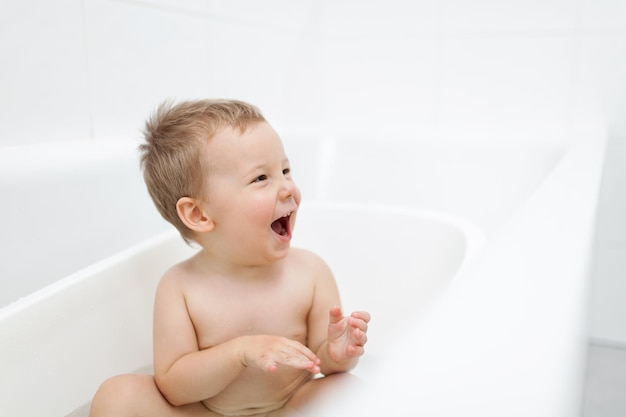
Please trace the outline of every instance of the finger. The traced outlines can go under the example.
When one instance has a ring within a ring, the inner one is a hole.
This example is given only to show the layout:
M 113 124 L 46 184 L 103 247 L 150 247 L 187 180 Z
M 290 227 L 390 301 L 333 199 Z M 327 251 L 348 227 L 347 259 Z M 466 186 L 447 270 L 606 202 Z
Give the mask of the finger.
M 363 320 L 364 321 L 367 323 L 370 321 L 371 317 L 369 313 L 365 311 L 356 311 L 351 313 L 351 317 Z
M 320 370 L 319 366 L 321 361 L 309 348 L 296 341 L 289 341 L 291 342 L 283 354 L 284 364 L 299 369 L 306 369 L 314 373 L 318 373 Z
M 354 357 L 361 356 L 363 355 L 365 350 L 364 349 L 362 346 L 352 345 L 348 347 L 347 352 L 349 356 Z
M 364 332 L 367 332 L 368 327 L 368 323 L 365 321 L 361 319 L 357 319 L 353 317 L 352 316 L 349 320 L 349 324 L 352 328 L 356 328 Z
M 299 355 L 294 356 L 286 356 L 282 361 L 283 365 L 298 369 L 307 370 L 315 374 L 320 372 L 319 361 L 310 360 L 306 357 Z
M 303 368 L 307 370 L 313 374 L 317 374 L 321 372 L 321 367 L 317 364 L 313 363 L 315 362 L 311 362 L 310 365 L 305 368 Z
M 343 318 L 343 314 L 340 306 L 334 306 L 330 309 L 329 313 L 330 319 L 330 324 L 335 324 L 342 320 Z
M 355 344 L 359 346 L 364 346 L 367 342 L 368 338 L 366 333 L 357 329 L 355 329 L 352 334 Z

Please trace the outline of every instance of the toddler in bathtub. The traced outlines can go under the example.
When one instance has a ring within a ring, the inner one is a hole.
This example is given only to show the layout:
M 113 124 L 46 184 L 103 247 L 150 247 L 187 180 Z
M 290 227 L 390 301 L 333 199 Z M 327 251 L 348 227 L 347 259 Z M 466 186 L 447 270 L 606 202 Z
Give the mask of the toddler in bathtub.
M 226 100 L 202 100 L 161 106 L 145 126 L 145 142 L 141 147 L 144 176 L 150 194 L 162 216 L 176 227 L 187 242 L 194 241 L 202 248 L 197 254 L 167 271 L 157 287 L 154 312 L 154 375 L 120 375 L 105 381 L 97 391 L 90 410 L 90 416 L 274 416 L 295 414 L 324 389 L 331 389 L 344 372 L 355 366 L 364 349 L 370 315 L 362 310 L 343 317 L 336 284 L 329 268 L 318 256 L 305 250 L 289 248 L 300 199 L 281 140 L 256 107 L 243 102 Z M 321 378 L 312 378 L 319 373 L 326 375 Z

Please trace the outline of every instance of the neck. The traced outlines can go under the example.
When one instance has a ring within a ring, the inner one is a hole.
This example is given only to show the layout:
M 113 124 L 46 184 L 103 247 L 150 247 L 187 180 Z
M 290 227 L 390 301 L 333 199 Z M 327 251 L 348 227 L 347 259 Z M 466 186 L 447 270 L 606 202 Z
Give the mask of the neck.
M 230 260 L 223 257 L 219 257 L 203 248 L 193 259 L 199 268 L 209 274 L 216 276 L 222 276 L 231 279 L 236 279 L 244 281 L 252 281 L 267 280 L 277 276 L 283 265 L 283 260 L 274 261 L 249 263 L 241 262 L 238 260 Z

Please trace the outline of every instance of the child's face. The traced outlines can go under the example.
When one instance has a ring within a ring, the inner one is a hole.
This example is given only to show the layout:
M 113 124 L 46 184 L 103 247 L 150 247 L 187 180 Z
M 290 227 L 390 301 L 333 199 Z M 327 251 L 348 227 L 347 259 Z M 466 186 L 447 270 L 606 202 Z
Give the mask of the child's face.
M 242 134 L 231 128 L 224 128 L 209 140 L 206 148 L 208 177 L 205 193 L 207 197 L 204 208 L 216 226 L 210 233 L 219 239 L 220 255 L 233 261 L 262 264 L 280 259 L 287 255 L 295 222 L 296 212 L 300 203 L 300 193 L 291 177 L 290 166 L 279 137 L 269 124 L 262 122 L 252 126 Z

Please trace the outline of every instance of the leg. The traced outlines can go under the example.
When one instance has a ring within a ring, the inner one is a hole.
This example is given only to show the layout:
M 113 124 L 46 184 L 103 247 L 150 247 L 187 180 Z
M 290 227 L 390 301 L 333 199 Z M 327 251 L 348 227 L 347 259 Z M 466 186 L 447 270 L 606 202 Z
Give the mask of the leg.
M 323 415 L 325 410 L 332 409 L 332 402 L 349 390 L 354 390 L 358 388 L 362 382 L 358 377 L 346 372 L 347 373 L 337 373 L 321 378 L 312 379 L 299 389 L 282 409 L 270 414 L 271 417 L 294 416 L 310 416 Z
M 179 407 L 175 407 L 168 403 L 157 388 L 153 376 L 149 375 L 130 374 L 113 377 L 104 382 L 97 391 L 92 403 L 89 417 L 138 417 L 142 416 L 151 417 L 216 417 L 217 415 L 206 409 L 201 403 L 191 404 Z

